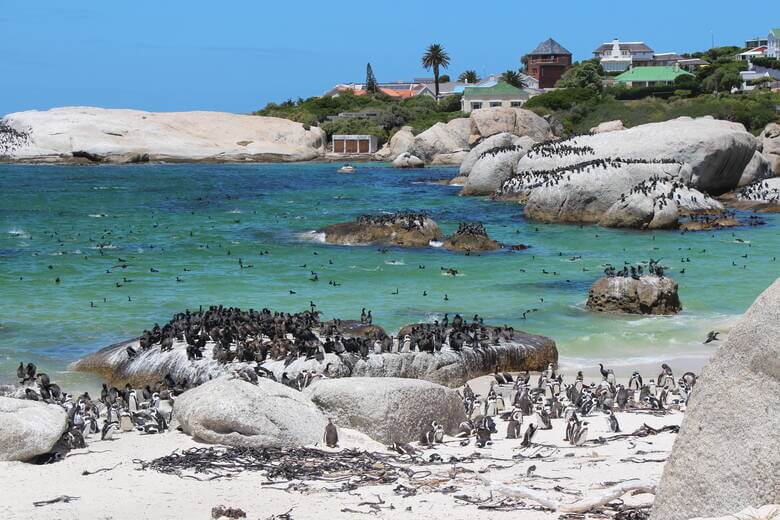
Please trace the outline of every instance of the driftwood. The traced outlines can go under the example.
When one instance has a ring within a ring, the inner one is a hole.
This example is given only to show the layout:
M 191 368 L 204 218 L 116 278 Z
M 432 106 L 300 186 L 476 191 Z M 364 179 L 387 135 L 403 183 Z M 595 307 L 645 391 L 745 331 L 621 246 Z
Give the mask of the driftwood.
M 47 500 L 33 502 L 34 507 L 40 507 L 57 503 L 61 502 L 66 503 L 79 499 L 79 497 L 70 496 L 66 495 L 62 495 L 55 498 Z
M 552 511 L 564 513 L 583 513 L 604 505 L 620 497 L 628 492 L 655 493 L 656 483 L 652 481 L 630 481 L 622 483 L 598 493 L 572 503 L 558 501 L 545 494 L 524 486 L 509 486 L 498 482 L 482 479 L 489 486 L 491 491 L 510 497 L 531 500 Z
M 121 465 L 121 462 L 118 463 L 114 465 L 115 466 L 109 467 L 99 468 L 93 471 L 84 470 L 81 475 L 85 476 L 92 475 L 98 473 L 112 470 Z

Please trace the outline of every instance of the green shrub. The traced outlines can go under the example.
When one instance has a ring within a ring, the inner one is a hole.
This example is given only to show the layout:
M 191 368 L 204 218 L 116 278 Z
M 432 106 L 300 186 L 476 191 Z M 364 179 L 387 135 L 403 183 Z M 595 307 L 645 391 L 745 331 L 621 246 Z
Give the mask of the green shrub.
M 373 122 L 365 119 L 342 119 L 323 123 L 321 127 L 329 138 L 333 135 L 340 134 L 355 135 L 372 135 L 377 137 L 380 145 L 387 141 L 388 137 L 387 131 Z
M 580 87 L 581 88 L 565 88 L 553 90 L 533 97 L 526 102 L 524 107 L 529 109 L 537 107 L 542 107 L 551 110 L 567 110 L 576 104 L 598 97 L 598 92 L 593 89 Z

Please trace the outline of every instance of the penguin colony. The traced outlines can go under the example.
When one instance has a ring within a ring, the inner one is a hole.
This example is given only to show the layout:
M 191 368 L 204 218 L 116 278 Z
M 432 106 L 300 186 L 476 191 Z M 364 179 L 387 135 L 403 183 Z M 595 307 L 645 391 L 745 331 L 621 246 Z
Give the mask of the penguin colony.
M 309 385 L 315 378 L 327 376 L 328 364 L 321 375 L 313 371 L 303 371 L 295 378 L 289 378 L 285 372 L 279 382 L 272 372 L 260 365 L 267 360 L 283 360 L 286 366 L 301 357 L 323 361 L 326 354 L 356 354 L 365 359 L 371 355 L 414 352 L 433 353 L 445 349 L 459 352 L 465 348 L 483 349 L 516 339 L 513 327 L 494 327 L 485 325 L 479 315 L 475 315 L 470 323 L 457 313 L 451 321 L 447 313 L 441 322 L 414 325 L 404 337 L 387 336 L 378 327 L 363 337 L 346 337 L 346 326 L 354 323 L 337 319 L 326 322 L 320 321 L 320 314 L 312 304 L 312 310 L 294 314 L 251 309 L 247 311 L 232 307 L 212 306 L 205 310 L 180 312 L 162 326 L 156 324 L 149 330 L 144 330 L 139 341 L 141 351 L 147 351 L 159 347 L 160 353 L 173 349 L 174 341 L 185 342 L 187 355 L 192 362 L 202 359 L 207 344 L 213 344 L 212 357 L 225 365 L 232 362 L 255 363 L 253 368 L 241 367 L 236 375 L 253 383 L 260 377 L 265 377 L 299 390 Z M 371 311 L 361 310 L 360 327 L 369 327 L 373 321 Z M 126 348 L 128 359 L 134 359 L 139 354 L 131 345 Z M 181 381 L 180 385 L 187 389 L 188 381 Z M 469 225 L 467 229 L 477 232 L 481 231 Z
M 634 372 L 627 385 L 617 384 L 614 372 L 600 364 L 601 382 L 586 384 L 581 371 L 571 383 L 565 382 L 563 376 L 556 373 L 551 363 L 535 382 L 527 371 L 514 378 L 510 374 L 496 371 L 488 393 L 485 397 L 478 395 L 466 384 L 463 391 L 463 402 L 468 420 L 460 424 L 458 436 L 462 438 L 461 445 L 467 446 L 473 436 L 478 447 L 489 445 L 493 435 L 499 434 L 493 418 L 497 416 L 506 421 L 505 439 L 522 439 L 520 447 L 530 447 L 536 431 L 553 429 L 553 421 L 562 420 L 566 424 L 564 441 L 572 445 L 583 445 L 588 439 L 588 421 L 603 415 L 613 433 L 622 431 L 614 411 L 650 410 L 660 413 L 686 406 L 696 382 L 696 375 L 688 371 L 676 381 L 670 365 L 663 364 L 658 377 L 645 382 L 639 372 Z M 501 390 L 511 387 L 507 404 Z M 423 438 L 429 439 L 432 429 L 425 428 Z M 524 421 L 528 423 L 522 435 Z
M 620 198 L 620 203 L 625 203 L 628 197 L 635 195 L 642 195 L 653 199 L 653 210 L 661 210 L 671 203 L 681 206 L 689 206 L 693 209 L 716 205 L 715 200 L 705 194 L 700 194 L 691 190 L 687 185 L 678 178 L 663 178 L 654 176 L 649 179 L 644 180 L 635 186 L 627 193 L 622 194 Z M 701 201 L 699 195 L 701 195 Z
M 485 230 L 484 225 L 478 222 L 464 222 L 459 224 L 455 235 L 466 235 L 488 237 L 487 231 Z
M 18 148 L 26 146 L 29 144 L 30 140 L 29 134 L 22 132 L 16 130 L 6 124 L 0 122 L 0 156 L 9 155 Z
M 776 204 L 780 203 L 780 189 L 771 187 L 767 182 L 762 180 L 762 181 L 752 183 L 742 188 L 738 193 L 738 198 L 742 200 L 758 201 Z
M 509 195 L 525 193 L 535 188 L 557 186 L 564 182 L 571 181 L 572 174 L 589 173 L 632 164 L 672 164 L 679 165 L 679 162 L 667 159 L 636 159 L 607 157 L 587 160 L 569 165 L 565 165 L 546 170 L 533 170 L 521 171 L 511 176 L 502 183 L 498 190 L 498 195 Z M 581 149 L 576 148 L 568 154 L 578 154 L 574 151 Z
M 399 226 L 405 230 L 410 231 L 424 228 L 426 220 L 430 217 L 424 212 L 417 212 L 405 211 L 390 214 L 368 215 L 362 215 L 357 218 L 357 223 L 363 225 L 386 226 Z
M 508 145 L 504 146 L 498 146 L 485 151 L 479 157 L 480 160 L 484 158 L 489 156 L 494 157 L 500 154 L 506 153 L 519 152 L 523 151 L 524 147 L 517 145 Z
M 110 440 L 116 432 L 135 430 L 148 434 L 161 433 L 167 430 L 172 412 L 166 414 L 160 411 L 161 400 L 172 401 L 173 397 L 183 392 L 184 388 L 176 384 L 169 375 L 155 385 L 147 385 L 140 393 L 127 384 L 122 390 L 103 384 L 100 399 L 95 401 L 87 392 L 78 396 L 62 391 L 58 385 L 51 382 L 47 374 L 37 372 L 37 367 L 32 363 L 20 363 L 17 372 L 21 384 L 25 386 L 25 399 L 61 406 L 67 414 L 67 428 L 49 454 L 44 454 L 34 461 L 38 463 L 51 463 L 62 459 L 69 450 L 87 447 L 86 439 L 93 435 L 100 435 L 101 440 Z
M 641 263 L 636 266 L 630 265 L 624 265 L 623 270 L 616 270 L 614 266 L 607 263 L 604 273 L 608 278 L 619 277 L 638 279 L 645 274 L 644 267 Z M 647 263 L 648 267 L 647 274 L 652 276 L 656 276 L 660 278 L 664 278 L 664 267 L 658 263 L 660 262 L 651 258 Z

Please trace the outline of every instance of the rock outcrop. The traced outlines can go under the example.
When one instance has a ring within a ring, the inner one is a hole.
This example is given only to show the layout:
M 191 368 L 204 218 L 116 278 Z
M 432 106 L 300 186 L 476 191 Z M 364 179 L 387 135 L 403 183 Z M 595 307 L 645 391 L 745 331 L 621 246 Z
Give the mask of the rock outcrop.
M 515 145 L 521 144 L 521 138 L 510 133 L 504 132 L 486 138 L 471 148 L 459 167 L 459 176 L 467 177 L 478 160 L 481 155 L 488 150 L 495 148 L 503 148 Z
M 353 222 L 333 224 L 317 231 L 325 235 L 325 241 L 329 243 L 347 245 L 382 244 L 408 247 L 427 247 L 431 241 L 439 241 L 443 236 L 436 222 L 423 214 L 400 213 L 393 215 L 364 216 Z
M 313 160 L 325 155 L 326 134 L 318 127 L 310 127 L 285 119 L 215 112 L 183 112 L 157 113 L 140 111 L 83 107 L 68 107 L 41 111 L 30 111 L 11 114 L 0 120 L 0 160 L 24 162 L 97 162 L 120 163 L 156 161 L 179 162 L 220 162 L 243 161 L 272 162 Z
M 768 211 L 775 212 L 780 210 L 780 178 L 770 178 L 749 185 L 721 197 L 722 202 L 731 208 L 758 211 Z
M 678 182 L 665 181 L 646 181 L 634 187 L 630 192 L 612 205 L 599 221 L 600 225 L 608 227 L 624 227 L 640 229 L 666 229 L 679 227 L 682 218 L 692 215 L 722 213 L 724 208 L 720 202 L 692 188 L 687 187 Z
M 185 433 L 203 442 L 232 446 L 262 448 L 286 448 L 302 446 L 321 442 L 326 420 L 313 403 L 299 392 L 283 385 L 266 379 L 260 379 L 256 385 L 240 379 L 222 377 L 185 392 L 177 398 L 174 408 L 174 417 Z
M 693 188 L 711 195 L 718 195 L 736 188 L 746 168 L 756 152 L 761 150 L 759 141 L 744 129 L 741 124 L 707 118 L 680 118 L 670 121 L 641 125 L 622 131 L 580 136 L 564 141 L 538 145 L 520 159 L 517 169 L 518 175 L 557 178 L 591 168 L 607 160 L 625 163 L 677 163 L 683 166 L 668 172 Z M 634 180 L 622 180 L 623 184 L 631 187 L 645 179 L 640 175 Z M 632 171 L 618 171 L 623 177 Z
M 492 373 L 498 364 L 509 371 L 542 370 L 550 363 L 557 364 L 558 354 L 555 342 L 547 337 L 515 331 L 510 339 L 498 345 L 478 349 L 466 348 L 459 352 L 447 350 L 432 354 L 425 352 L 370 354 L 366 359 L 354 354 L 326 354 L 322 361 L 300 357 L 290 362 L 268 360 L 261 367 L 271 371 L 279 381 L 285 372 L 293 380 L 304 370 L 326 375 L 331 378 L 348 377 L 394 377 L 420 379 L 451 387 L 460 386 L 470 379 Z M 255 366 L 255 363 L 220 363 L 213 358 L 213 343 L 207 343 L 201 360 L 191 360 L 187 358 L 185 342 L 175 341 L 170 351 L 163 352 L 157 347 L 144 351 L 139 348 L 139 341 L 135 339 L 109 346 L 76 362 L 72 367 L 76 370 L 94 373 L 117 387 L 127 383 L 139 387 L 161 381 L 169 372 L 176 381 L 185 380 L 196 386 L 218 377 Z M 133 346 L 138 352 L 134 359 L 127 359 L 126 346 Z
M 678 294 L 678 284 L 668 276 L 661 277 L 653 275 L 645 275 L 637 278 L 618 276 L 603 277 L 597 280 L 590 288 L 586 305 L 588 309 L 600 312 L 665 315 L 678 313 L 682 308 Z
M 442 162 L 446 160 L 440 156 L 450 156 L 459 152 L 467 152 L 470 124 L 467 118 L 459 118 L 445 123 L 438 123 L 416 136 L 408 151 L 412 155 L 427 163 Z
M 41 402 L 5 397 L 0 397 L 0 461 L 27 461 L 37 456 L 50 452 L 67 428 L 67 417 L 63 408 L 57 405 L 51 405 Z
M 613 120 L 611 121 L 603 122 L 589 130 L 589 134 L 598 134 L 602 133 L 620 131 L 625 129 L 622 120 Z
M 494 240 L 490 239 L 483 225 L 478 223 L 462 223 L 454 234 L 446 238 L 443 243 L 444 248 L 451 251 L 466 252 L 473 252 L 492 251 L 501 249 L 502 245 Z
M 396 168 L 421 168 L 425 166 L 425 162 L 421 159 L 415 156 L 408 152 L 403 152 L 394 159 L 391 165 Z
M 481 140 L 500 133 L 508 133 L 517 136 L 528 136 L 536 142 L 546 141 L 554 137 L 549 124 L 546 120 L 531 111 L 519 108 L 492 107 L 473 110 L 470 115 L 470 130 L 469 143 L 474 144 Z
M 510 136 L 510 144 L 488 148 L 481 153 L 471 168 L 462 191 L 462 195 L 488 195 L 494 193 L 502 184 L 506 180 L 516 173 L 518 161 L 530 149 L 534 142 L 531 138 L 526 136 L 522 137 Z M 507 134 L 497 134 L 498 137 Z
M 381 160 L 386 160 L 393 161 L 400 155 L 408 151 L 414 141 L 415 137 L 412 131 L 412 127 L 404 126 L 394 134 L 381 150 L 376 153 L 377 158 Z
M 748 164 L 745 168 L 741 177 L 738 183 L 738 187 L 743 187 L 774 176 L 773 168 L 771 163 L 767 159 L 761 152 L 756 151 Z
M 457 433 L 459 424 L 466 419 L 461 396 L 456 391 L 428 381 L 393 378 L 383 378 L 380 383 L 374 378 L 356 377 L 348 379 L 323 379 L 316 381 L 304 391 L 304 395 L 312 400 L 325 416 L 332 419 L 337 426 L 356 430 L 366 434 L 373 439 L 387 444 L 417 441 L 425 428 L 429 428 L 432 421 L 437 421 L 448 435 Z
M 759 137 L 763 145 L 763 153 L 770 163 L 772 167 L 774 176 L 780 176 L 780 124 L 776 123 L 770 123 L 764 128 Z
M 780 503 L 780 480 L 777 475 L 780 464 L 780 414 L 776 413 L 780 404 L 780 279 L 762 293 L 729 333 L 727 340 L 713 355 L 705 366 L 692 392 L 682 424 L 671 454 L 664 468 L 651 515 L 651 520 L 686 520 L 693 517 L 720 516 L 749 507 Z M 746 409 L 745 396 L 756 396 L 754 406 Z

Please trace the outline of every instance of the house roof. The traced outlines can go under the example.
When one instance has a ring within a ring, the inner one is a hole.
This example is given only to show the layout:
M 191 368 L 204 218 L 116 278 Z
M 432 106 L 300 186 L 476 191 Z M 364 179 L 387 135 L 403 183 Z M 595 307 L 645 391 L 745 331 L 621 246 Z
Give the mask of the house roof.
M 705 60 L 698 58 L 683 58 L 685 59 L 681 59 L 677 62 L 679 66 L 687 65 L 710 65 L 708 64 L 710 63 Z
M 618 82 L 635 82 L 658 81 L 674 81 L 677 77 L 685 75 L 690 76 L 694 75 L 675 66 L 644 66 L 642 67 L 635 67 L 619 75 L 614 79 Z
M 643 42 L 619 42 L 618 44 L 620 50 L 627 50 L 633 52 L 653 52 L 653 50 Z M 613 42 L 607 42 L 609 43 L 604 43 L 597 48 L 593 53 L 599 53 L 613 49 Z
M 499 81 L 496 85 L 488 87 L 479 87 L 473 86 L 464 88 L 464 97 L 478 97 L 482 99 L 512 97 L 520 99 L 529 97 L 528 93 L 522 89 L 515 87 L 504 81 Z
M 527 55 L 571 55 L 571 52 L 564 48 L 556 41 L 552 38 L 548 38 L 548 39 L 542 42 L 530 53 Z

